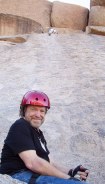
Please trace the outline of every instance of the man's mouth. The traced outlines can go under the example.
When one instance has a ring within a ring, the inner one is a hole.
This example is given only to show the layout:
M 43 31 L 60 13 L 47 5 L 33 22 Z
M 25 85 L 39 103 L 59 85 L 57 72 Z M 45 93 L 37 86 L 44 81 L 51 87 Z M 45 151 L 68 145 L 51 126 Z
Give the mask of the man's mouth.
M 37 118 L 38 119 L 34 118 L 31 120 L 37 121 L 41 121 L 41 119 Z

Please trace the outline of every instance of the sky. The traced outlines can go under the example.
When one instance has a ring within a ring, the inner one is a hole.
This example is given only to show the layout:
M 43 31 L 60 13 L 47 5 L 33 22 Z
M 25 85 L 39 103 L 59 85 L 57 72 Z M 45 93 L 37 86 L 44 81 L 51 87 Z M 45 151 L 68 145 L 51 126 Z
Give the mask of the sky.
M 68 3 L 80 5 L 88 8 L 89 10 L 90 8 L 90 0 L 56 0 L 57 1 Z M 48 0 L 52 2 L 55 1 L 55 0 Z

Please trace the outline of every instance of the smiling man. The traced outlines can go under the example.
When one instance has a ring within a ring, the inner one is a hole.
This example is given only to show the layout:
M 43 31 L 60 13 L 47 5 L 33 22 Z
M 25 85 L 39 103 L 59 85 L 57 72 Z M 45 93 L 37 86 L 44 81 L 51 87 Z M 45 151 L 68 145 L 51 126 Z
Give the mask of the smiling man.
M 68 171 L 63 171 L 63 168 L 59 169 L 55 166 L 56 164 L 53 165 L 49 158 L 49 150 L 48 150 L 46 141 L 42 132 L 39 127 L 43 124 L 47 111 L 50 107 L 50 102 L 48 97 L 45 93 L 37 91 L 28 91 L 23 97 L 20 106 L 20 114 L 21 118 L 16 121 L 11 127 L 5 140 L 4 145 L 2 150 L 1 159 L 0 173 L 3 174 L 7 174 L 11 176 L 11 177 L 30 184 L 84 184 L 86 179 L 88 175 L 88 170 L 82 166 L 80 165 L 75 168 L 76 169 L 68 169 Z M 78 174 L 80 180 L 74 178 Z

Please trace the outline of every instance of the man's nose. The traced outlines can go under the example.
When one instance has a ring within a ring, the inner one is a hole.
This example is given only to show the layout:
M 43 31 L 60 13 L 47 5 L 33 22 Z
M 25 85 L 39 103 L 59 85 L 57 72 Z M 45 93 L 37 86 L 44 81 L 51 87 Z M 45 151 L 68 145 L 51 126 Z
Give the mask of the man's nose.
M 40 111 L 35 111 L 35 115 L 36 117 L 40 117 Z

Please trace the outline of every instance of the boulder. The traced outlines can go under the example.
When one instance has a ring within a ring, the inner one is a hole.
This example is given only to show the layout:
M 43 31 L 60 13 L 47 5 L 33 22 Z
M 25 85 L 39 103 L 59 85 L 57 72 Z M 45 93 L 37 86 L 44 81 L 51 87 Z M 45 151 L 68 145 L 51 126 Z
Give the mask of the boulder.
M 0 14 L 0 35 L 11 35 L 24 34 L 33 33 L 31 32 L 41 33 L 43 32 L 43 28 L 42 28 L 41 24 L 38 23 L 30 19 L 18 16 L 6 14 Z
M 87 34 L 95 34 L 105 36 L 105 27 L 99 26 L 87 26 L 86 31 Z
M 52 27 L 65 28 L 70 28 L 76 30 L 82 30 L 84 31 L 87 25 L 88 20 L 88 16 L 89 10 L 86 8 L 82 7 L 78 5 L 69 4 L 65 3 L 58 2 L 54 2 L 52 8 L 51 19 L 51 23 Z
M 88 25 L 91 26 L 105 26 L 105 7 L 101 6 L 93 6 L 90 11 L 89 17 L 89 21 Z
M 50 26 L 50 17 L 52 5 L 52 3 L 47 1 L 48 0 L 7 0 L 3 1 L 5 0 L 0 0 L 0 13 L 9 14 L 15 15 L 23 17 L 28 18 L 40 23 L 43 27 L 46 26 Z
M 90 7 L 95 6 L 105 6 L 105 0 L 90 0 Z

